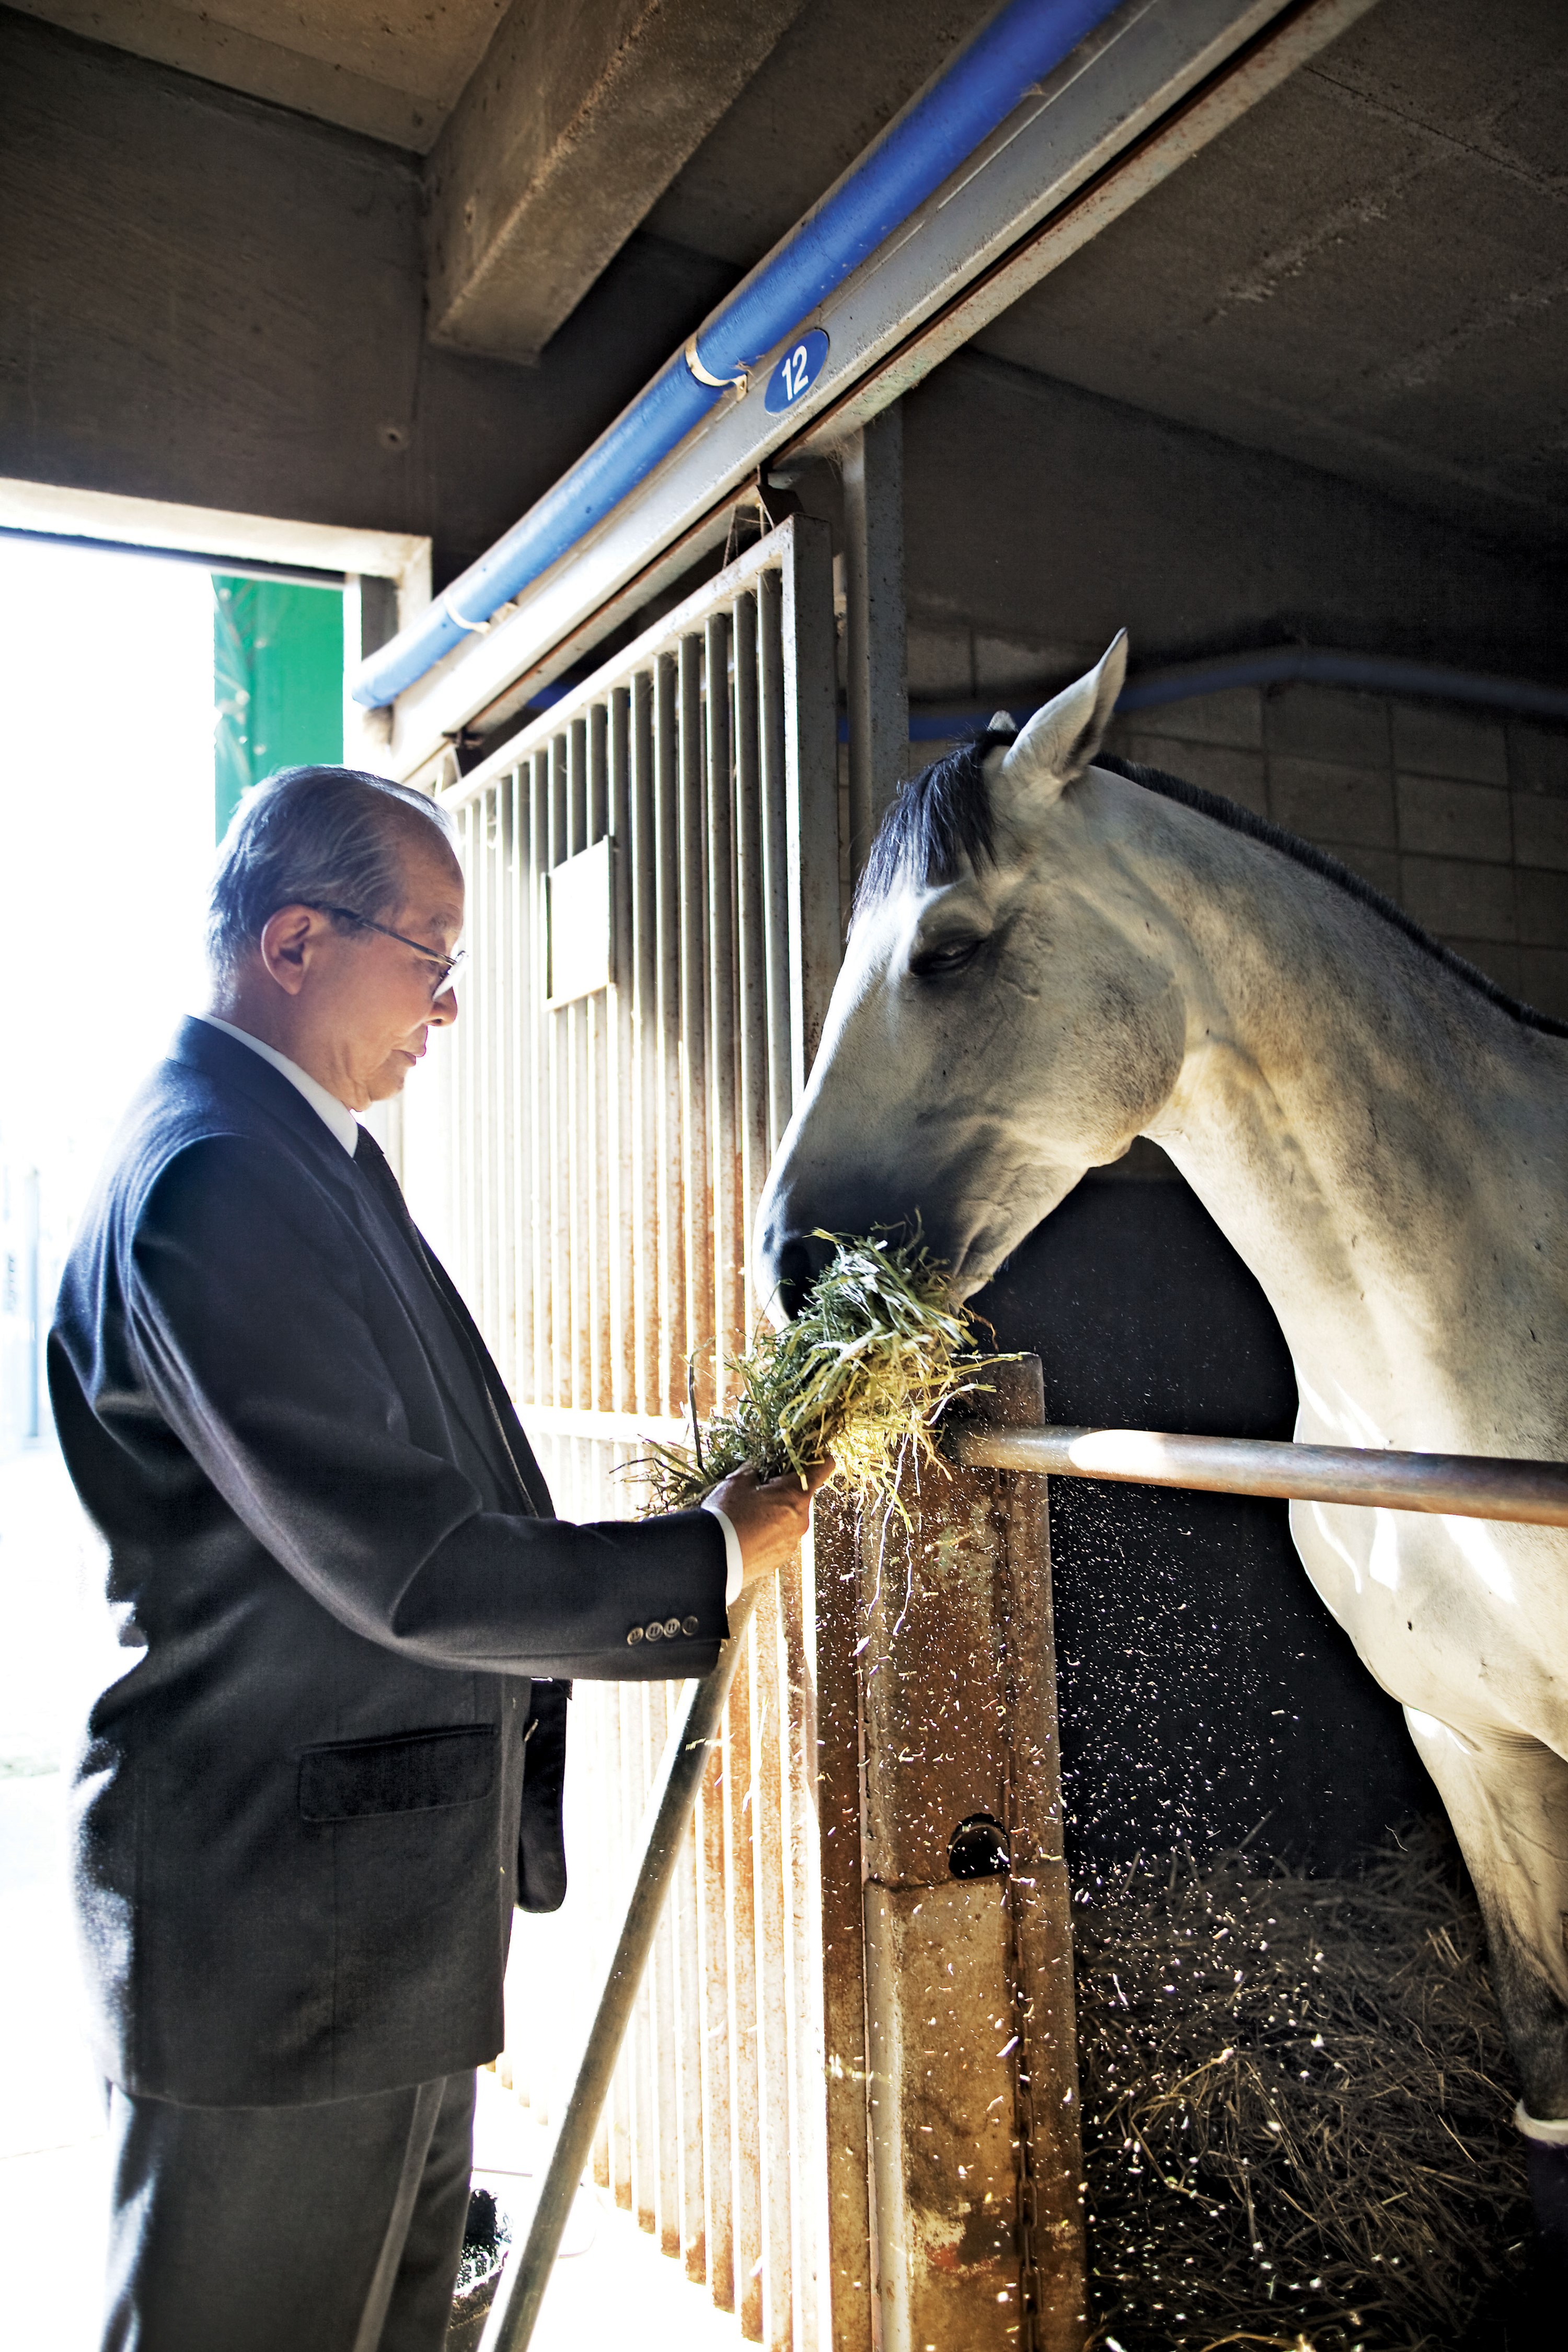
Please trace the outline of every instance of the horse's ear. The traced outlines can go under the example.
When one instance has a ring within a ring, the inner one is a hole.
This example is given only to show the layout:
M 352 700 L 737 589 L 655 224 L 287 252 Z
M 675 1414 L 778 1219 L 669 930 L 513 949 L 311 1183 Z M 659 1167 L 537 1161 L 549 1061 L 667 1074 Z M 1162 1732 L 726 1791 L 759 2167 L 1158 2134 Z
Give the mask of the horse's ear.
M 1121 631 L 1097 666 L 1037 711 L 1002 756 L 1001 777 L 1036 806 L 1048 805 L 1091 764 L 1103 740 L 1124 682 L 1128 643 L 1126 632 Z

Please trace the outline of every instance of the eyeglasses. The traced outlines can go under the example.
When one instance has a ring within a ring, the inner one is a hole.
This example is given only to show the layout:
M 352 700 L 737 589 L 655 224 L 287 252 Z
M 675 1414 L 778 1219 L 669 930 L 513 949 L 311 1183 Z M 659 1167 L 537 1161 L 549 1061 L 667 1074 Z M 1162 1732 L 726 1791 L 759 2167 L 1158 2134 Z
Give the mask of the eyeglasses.
M 433 1003 L 453 984 L 454 976 L 467 951 L 460 950 L 451 958 L 443 958 L 419 942 L 407 938 L 354 910 L 332 905 L 316 904 L 317 910 L 376 932 L 411 949 L 437 971 L 431 987 Z

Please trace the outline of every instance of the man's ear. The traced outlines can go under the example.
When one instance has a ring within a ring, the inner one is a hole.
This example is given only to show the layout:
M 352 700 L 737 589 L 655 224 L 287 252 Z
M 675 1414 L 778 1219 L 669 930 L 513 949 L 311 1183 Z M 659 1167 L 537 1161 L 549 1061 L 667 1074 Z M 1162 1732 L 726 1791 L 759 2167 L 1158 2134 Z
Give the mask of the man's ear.
M 327 926 L 318 911 L 302 905 L 289 905 L 276 910 L 264 926 L 258 943 L 258 957 L 268 976 L 289 995 L 298 995 L 304 983 L 310 947 L 314 937 Z
M 1021 808 L 1040 811 L 1050 806 L 1092 762 L 1109 726 L 1125 679 L 1128 641 L 1125 630 L 1119 632 L 1098 666 L 1037 711 L 1001 758 L 999 779 Z

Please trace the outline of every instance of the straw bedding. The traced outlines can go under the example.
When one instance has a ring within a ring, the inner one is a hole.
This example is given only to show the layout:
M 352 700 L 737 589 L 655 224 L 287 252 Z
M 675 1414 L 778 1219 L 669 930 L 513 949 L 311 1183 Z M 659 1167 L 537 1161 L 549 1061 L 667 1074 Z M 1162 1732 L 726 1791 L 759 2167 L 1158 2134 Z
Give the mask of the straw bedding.
M 1221 2343 L 1271 2344 L 1304 2352 L 1420 2352 L 1499 2341 L 1476 2316 L 1522 2263 L 1531 2230 L 1522 2144 L 1510 2122 L 1516 2092 L 1485 1967 L 1480 1920 L 1443 1824 L 1432 1822 L 1390 1842 L 1355 1879 L 1308 1879 L 1234 1853 L 1198 1872 L 1185 1863 L 1133 1868 L 1077 1913 L 1080 2059 L 1095 2352 L 1202 2352 Z

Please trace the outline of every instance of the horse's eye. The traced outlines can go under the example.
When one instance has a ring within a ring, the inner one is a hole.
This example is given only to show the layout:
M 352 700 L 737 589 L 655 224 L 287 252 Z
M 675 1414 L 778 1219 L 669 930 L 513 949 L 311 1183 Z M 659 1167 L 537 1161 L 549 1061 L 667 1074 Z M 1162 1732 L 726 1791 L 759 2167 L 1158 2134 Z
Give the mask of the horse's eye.
M 911 958 L 910 969 L 918 977 L 943 976 L 965 970 L 979 953 L 984 942 L 979 937 L 966 937 L 950 940 L 933 946 Z

